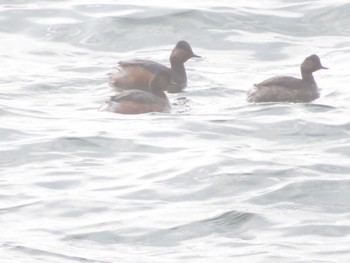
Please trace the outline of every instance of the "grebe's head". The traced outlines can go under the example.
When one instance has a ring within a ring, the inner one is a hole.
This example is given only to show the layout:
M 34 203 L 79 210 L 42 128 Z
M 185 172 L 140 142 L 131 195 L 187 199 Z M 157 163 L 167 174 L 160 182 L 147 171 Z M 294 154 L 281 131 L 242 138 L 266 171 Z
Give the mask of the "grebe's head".
M 193 52 L 191 47 L 188 42 L 182 40 L 178 42 L 177 43 L 175 47 L 171 53 L 170 57 L 170 61 L 172 62 L 183 63 L 187 61 L 189 59 L 194 57 L 201 58 Z
M 313 72 L 317 71 L 321 69 L 328 69 L 328 68 L 323 66 L 321 63 L 320 59 L 317 55 L 313 54 L 305 59 L 301 65 L 301 69 L 302 71 Z

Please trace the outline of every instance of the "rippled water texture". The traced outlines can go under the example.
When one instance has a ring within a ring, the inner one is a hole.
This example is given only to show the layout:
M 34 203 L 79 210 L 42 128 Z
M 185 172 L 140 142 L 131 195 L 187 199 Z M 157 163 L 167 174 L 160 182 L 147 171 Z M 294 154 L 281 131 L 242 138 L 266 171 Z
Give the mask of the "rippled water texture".
M 215 1 L 96 1 L 2 0 L 0 6 L 0 39 L 1 43 L 0 98 L 0 261 L 5 263 L 68 262 L 114 263 L 122 262 L 350 262 L 350 122 L 349 118 L 350 4 L 346 1 L 221 0 Z M 108 75 L 119 60 L 134 58 L 149 58 L 168 65 L 170 51 L 179 39 L 187 40 L 202 58 L 187 61 L 188 87 L 184 93 L 168 95 L 173 106 L 172 113 L 159 113 L 130 116 L 99 112 L 98 107 L 113 93 L 108 84 Z M 246 104 L 245 93 L 253 84 L 275 75 L 299 76 L 299 66 L 305 57 L 317 53 L 328 69 L 315 73 L 316 81 L 322 90 L 320 99 L 308 104 Z

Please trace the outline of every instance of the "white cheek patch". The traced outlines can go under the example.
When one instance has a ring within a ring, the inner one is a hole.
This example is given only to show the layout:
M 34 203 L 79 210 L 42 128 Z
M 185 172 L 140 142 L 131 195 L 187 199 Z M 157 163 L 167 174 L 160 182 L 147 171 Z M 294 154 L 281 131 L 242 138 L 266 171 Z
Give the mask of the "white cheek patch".
M 115 68 L 117 69 L 117 71 L 110 74 L 110 83 L 113 84 L 118 84 L 118 79 L 121 78 L 125 77 L 129 74 L 129 70 L 126 68 L 119 66 Z
M 119 111 L 120 107 L 120 103 L 112 101 L 106 101 L 99 109 L 99 111 L 106 111 L 115 112 Z

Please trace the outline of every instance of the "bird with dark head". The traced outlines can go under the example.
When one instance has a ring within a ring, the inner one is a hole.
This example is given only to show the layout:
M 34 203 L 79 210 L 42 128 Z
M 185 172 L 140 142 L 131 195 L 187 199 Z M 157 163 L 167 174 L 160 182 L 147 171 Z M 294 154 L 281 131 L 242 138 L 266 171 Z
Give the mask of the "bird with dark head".
M 191 47 L 187 42 L 182 40 L 177 43 L 170 55 L 170 68 L 159 63 L 149 60 L 137 59 L 119 62 L 117 69 L 118 71 L 111 74 L 109 78 L 110 85 L 118 91 L 131 89 L 148 90 L 148 85 L 151 78 L 160 70 L 170 70 L 171 82 L 166 89 L 168 92 L 175 93 L 181 92 L 187 85 L 187 77 L 184 63 L 191 58 L 201 58 L 193 52 Z
M 170 104 L 168 99 L 164 91 L 170 84 L 171 80 L 171 76 L 169 70 L 160 70 L 153 76 L 149 82 L 148 91 L 138 90 L 130 89 L 132 90 L 125 90 L 120 93 L 116 95 L 111 97 L 105 104 L 100 107 L 100 111 L 108 111 L 123 114 L 139 114 L 153 112 L 166 112 L 170 110 Z
M 311 55 L 304 60 L 300 67 L 302 79 L 288 76 L 279 76 L 270 78 L 258 84 L 256 84 L 247 92 L 247 102 L 311 102 L 319 97 L 319 90 L 313 76 L 313 72 L 323 69 L 329 69 L 321 65 L 320 58 L 316 55 Z

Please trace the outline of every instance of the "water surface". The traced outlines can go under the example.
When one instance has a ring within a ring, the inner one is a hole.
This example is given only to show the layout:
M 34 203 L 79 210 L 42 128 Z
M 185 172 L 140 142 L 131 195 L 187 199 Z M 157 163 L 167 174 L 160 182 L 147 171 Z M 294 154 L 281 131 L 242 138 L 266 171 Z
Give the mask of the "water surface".
M 350 4 L 346 1 L 313 1 L 253 0 L 237 3 L 228 0 L 210 1 L 127 1 L 59 1 L 1 0 L 0 5 L 0 56 L 2 63 L 0 74 L 0 173 L 0 240 L 1 262 L 99 262 L 330 262 L 348 262 L 350 258 L 350 165 L 349 77 L 348 62 L 350 58 L 349 17 Z M 108 85 L 108 75 L 119 60 L 134 58 L 148 58 L 167 64 L 169 55 L 176 42 L 182 39 L 187 40 L 202 58 L 187 61 L 188 87 L 184 93 L 168 95 L 173 106 L 172 113 L 158 113 L 130 116 L 99 112 L 98 108 L 113 92 Z M 323 64 L 331 69 L 314 73 L 321 90 L 320 99 L 308 104 L 249 104 L 245 102 L 245 94 L 252 84 L 275 75 L 299 76 L 299 66 L 305 57 L 315 53 L 320 56 Z

